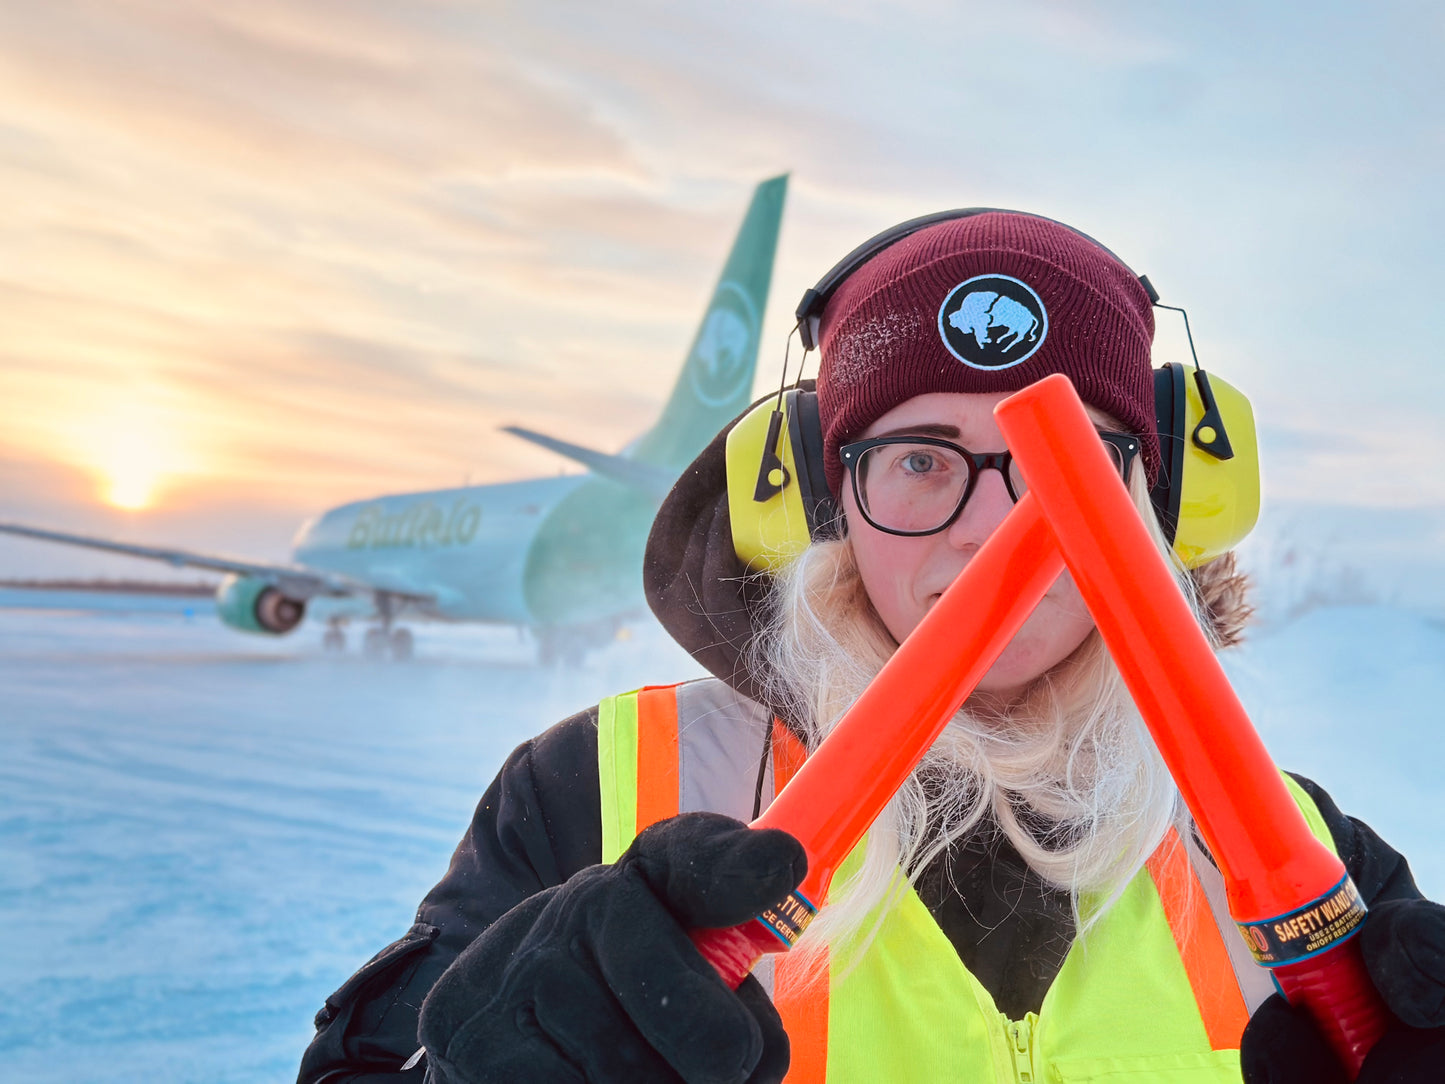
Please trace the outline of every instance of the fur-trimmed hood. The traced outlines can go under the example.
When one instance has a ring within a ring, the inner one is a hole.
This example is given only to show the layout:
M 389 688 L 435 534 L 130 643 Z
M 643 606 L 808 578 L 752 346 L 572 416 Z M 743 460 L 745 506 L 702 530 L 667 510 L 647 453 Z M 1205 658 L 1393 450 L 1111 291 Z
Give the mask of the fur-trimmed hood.
M 727 501 L 725 439 L 738 418 L 717 435 L 678 479 L 657 513 L 645 550 L 643 570 L 645 596 L 656 617 L 679 644 L 716 677 L 750 699 L 763 701 L 762 692 L 747 665 L 747 649 L 763 620 L 772 581 L 766 574 L 750 573 L 734 551 Z

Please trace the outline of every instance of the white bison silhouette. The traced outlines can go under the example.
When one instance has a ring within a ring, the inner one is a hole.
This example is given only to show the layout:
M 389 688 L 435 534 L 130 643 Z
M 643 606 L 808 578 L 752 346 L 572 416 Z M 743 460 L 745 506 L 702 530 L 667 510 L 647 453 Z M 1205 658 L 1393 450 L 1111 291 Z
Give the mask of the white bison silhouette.
M 966 295 L 958 310 L 949 317 L 949 323 L 961 333 L 972 334 L 979 348 L 992 344 L 1006 350 L 1025 337 L 1031 342 L 1036 340 L 1040 322 L 1029 309 L 1010 298 L 991 291 L 975 291 Z M 993 327 L 1005 329 L 996 340 L 991 337 Z

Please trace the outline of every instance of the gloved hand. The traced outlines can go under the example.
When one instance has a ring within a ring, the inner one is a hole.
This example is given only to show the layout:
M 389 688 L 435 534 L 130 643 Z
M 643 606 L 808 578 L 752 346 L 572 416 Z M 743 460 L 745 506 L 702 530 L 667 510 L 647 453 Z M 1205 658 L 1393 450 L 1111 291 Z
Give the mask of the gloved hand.
M 593 866 L 516 906 L 480 935 L 441 976 L 422 1005 L 419 1036 L 427 1051 L 428 1079 L 451 1084 L 539 1081 L 595 1084 L 684 1081 L 688 1084 L 781 1082 L 789 1063 L 788 1038 L 766 993 L 751 975 L 734 993 L 687 938 L 689 928 L 736 926 L 787 896 L 806 873 L 806 855 L 797 840 L 780 830 L 752 830 L 730 817 L 691 812 L 646 828 L 613 866 Z
M 1368 1055 L 1355 1084 L 1439 1084 L 1445 1080 L 1445 907 L 1426 900 L 1393 900 L 1373 906 L 1359 935 L 1362 955 L 1373 983 L 1397 1020 Z M 1310 1016 L 1275 995 L 1255 1012 L 1244 1032 L 1240 1049 L 1245 1084 L 1346 1084 L 1346 1076 Z

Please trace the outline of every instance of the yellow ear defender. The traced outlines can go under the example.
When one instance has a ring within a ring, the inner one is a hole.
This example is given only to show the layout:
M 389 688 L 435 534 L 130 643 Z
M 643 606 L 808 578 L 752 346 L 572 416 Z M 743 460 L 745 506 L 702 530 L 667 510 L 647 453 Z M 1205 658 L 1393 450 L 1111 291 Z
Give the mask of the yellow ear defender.
M 1150 496 L 1164 534 L 1185 566 L 1196 567 L 1230 550 L 1246 537 L 1259 517 L 1260 483 L 1257 441 L 1252 408 L 1243 393 L 1199 367 L 1196 356 L 1193 372 L 1175 362 L 1155 369 L 1155 406 L 1162 465 Z M 842 520 L 827 488 L 822 461 L 823 440 L 816 399 L 808 381 L 761 401 L 732 428 L 725 443 L 729 514 L 736 554 L 751 571 L 777 572 L 815 540 L 837 534 Z M 884 248 L 928 225 L 997 209 L 971 208 L 930 214 L 892 227 L 854 249 L 805 294 L 797 309 L 798 329 L 805 351 L 816 348 L 821 312 L 842 281 Z M 1148 278 L 1139 278 L 1153 305 L 1166 309 Z M 1184 315 L 1192 353 L 1195 347 Z
M 1257 439 L 1252 409 L 1246 396 L 1227 382 L 1196 367 L 1191 380 L 1185 366 L 1173 363 L 1155 370 L 1155 407 L 1160 439 L 1161 469 L 1150 494 L 1163 532 L 1186 567 L 1197 567 L 1232 549 L 1248 535 L 1259 517 L 1260 479 Z
M 1258 519 L 1261 484 L 1253 410 L 1244 394 L 1216 375 L 1172 362 L 1155 370 L 1155 393 L 1162 466 L 1150 495 L 1164 535 L 1186 567 L 1198 566 L 1230 550 L 1246 537 Z M 815 540 L 838 532 L 838 510 L 828 491 L 822 468 L 823 441 L 815 394 L 810 388 L 798 387 L 760 401 L 730 431 L 725 444 L 729 514 L 735 551 L 750 571 L 777 572 Z
M 838 514 L 823 471 L 823 440 L 816 395 L 810 388 L 794 387 L 777 398 L 769 396 L 744 415 L 729 432 L 725 447 L 729 514 L 735 551 L 751 571 L 776 572 L 802 552 L 814 540 L 832 533 Z

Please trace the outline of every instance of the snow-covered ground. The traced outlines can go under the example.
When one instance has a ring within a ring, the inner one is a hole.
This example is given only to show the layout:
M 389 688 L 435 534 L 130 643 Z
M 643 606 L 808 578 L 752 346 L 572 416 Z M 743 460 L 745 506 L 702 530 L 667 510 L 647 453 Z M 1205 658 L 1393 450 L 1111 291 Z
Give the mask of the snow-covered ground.
M 417 661 L 404 665 L 324 656 L 315 626 L 279 642 L 243 637 L 202 616 L 86 614 L 0 610 L 0 929 L 0 1076 L 27 1081 L 267 1081 L 291 1079 L 321 1001 L 367 956 L 408 928 L 416 902 L 442 871 L 484 785 L 516 742 L 610 692 L 700 672 L 653 627 L 591 656 L 580 670 L 551 672 L 531 665 L 532 647 L 506 631 L 419 627 Z M 1439 832 L 1445 759 L 1445 629 L 1400 609 L 1319 609 L 1284 627 L 1262 632 L 1228 666 L 1277 761 L 1313 776 L 1410 856 L 1426 893 L 1445 898 L 1445 847 Z

